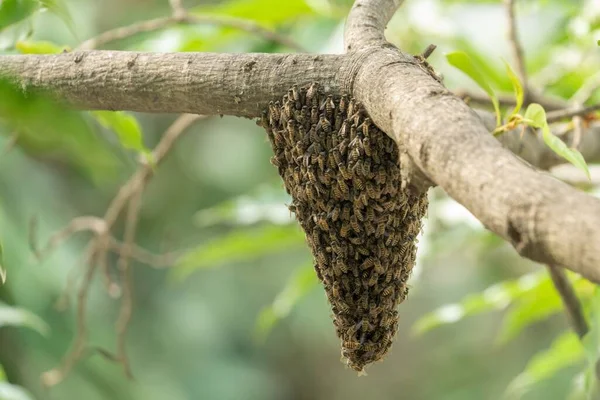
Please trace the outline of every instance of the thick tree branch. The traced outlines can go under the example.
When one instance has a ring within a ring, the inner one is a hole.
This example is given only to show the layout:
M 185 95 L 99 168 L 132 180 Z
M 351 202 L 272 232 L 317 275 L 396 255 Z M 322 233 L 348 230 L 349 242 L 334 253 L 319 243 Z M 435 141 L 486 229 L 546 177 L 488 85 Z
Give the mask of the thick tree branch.
M 329 90 L 338 93 L 337 78 L 344 56 L 332 55 L 278 54 L 161 53 L 148 53 L 109 51 L 89 51 L 51 55 L 16 55 L 0 57 L 0 76 L 14 78 L 24 91 L 31 89 L 47 90 L 77 107 L 83 109 L 126 110 L 143 112 L 186 113 L 209 115 L 222 114 L 256 118 L 267 106 L 269 101 L 285 93 L 294 84 L 307 84 L 318 80 Z
M 389 46 L 362 49 L 353 47 L 352 51 L 364 52 L 364 61 L 357 69 L 353 86 L 355 96 L 363 102 L 374 122 L 398 142 L 403 152 L 434 182 L 439 185 L 452 197 L 467 208 L 489 229 L 511 242 L 520 254 L 539 262 L 565 266 L 593 281 L 600 282 L 600 200 L 580 192 L 546 174 L 540 173 L 502 147 L 491 135 L 479 116 L 460 99 L 452 94 L 407 55 Z M 393 0 L 361 0 L 359 8 L 354 7 L 349 15 L 348 30 L 359 30 L 359 24 L 352 21 L 382 10 L 389 10 Z M 374 37 L 374 30 L 379 29 L 381 38 L 387 21 L 392 15 L 391 11 L 385 18 L 373 19 L 378 25 L 370 27 L 370 36 Z M 355 33 L 347 31 L 346 38 L 355 38 Z M 402 167 L 410 166 L 405 157 Z

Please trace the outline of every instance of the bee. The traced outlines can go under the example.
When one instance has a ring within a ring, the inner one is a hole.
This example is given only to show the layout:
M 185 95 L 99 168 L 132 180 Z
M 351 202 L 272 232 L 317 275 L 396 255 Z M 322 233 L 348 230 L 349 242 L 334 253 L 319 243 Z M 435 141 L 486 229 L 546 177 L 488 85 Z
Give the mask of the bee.
M 360 343 L 355 341 L 344 341 L 343 343 L 343 347 L 346 349 L 351 350 L 355 350 L 359 348 L 360 347 Z
M 326 154 L 324 153 L 320 153 L 317 157 L 317 162 L 321 171 L 324 171 L 325 169 Z
M 313 82 L 308 88 L 306 92 L 306 101 L 307 103 L 311 103 L 313 99 L 317 98 L 318 92 L 318 84 L 317 82 Z
M 345 223 L 342 223 L 340 230 L 340 236 L 345 238 L 348 236 L 350 229 L 350 225 Z
M 326 133 L 331 133 L 332 129 L 332 126 L 328 119 L 327 119 L 323 116 L 321 116 L 317 125 L 317 130 L 321 130 Z
M 356 139 L 357 131 L 357 129 L 356 124 L 351 124 L 350 127 L 350 140 L 353 141 Z
M 317 262 L 322 268 L 326 268 L 327 264 L 327 260 L 325 256 L 322 252 L 317 252 L 316 256 Z
M 344 197 L 344 196 L 340 189 L 338 185 L 334 184 L 335 185 L 332 185 L 331 189 L 333 196 L 334 199 L 339 200 L 343 199 Z
M 340 212 L 339 206 L 335 206 L 331 211 L 330 217 L 333 222 L 335 222 L 338 220 Z
M 325 102 L 325 113 L 329 119 L 330 118 L 331 118 L 335 109 L 335 105 L 333 101 L 333 97 L 330 95 L 328 95 Z
M 393 295 L 395 291 L 395 290 L 393 286 L 388 286 L 382 291 L 382 295 L 386 297 L 389 297 Z
M 371 182 L 367 182 L 366 187 L 366 191 L 369 197 L 373 199 L 377 199 L 381 196 L 380 195 L 375 189 L 372 183 Z
M 323 230 L 325 231 L 329 231 L 329 226 L 325 218 L 315 216 L 313 219 L 318 227 Z
M 368 279 L 367 285 L 370 287 L 372 287 L 376 285 L 378 280 L 378 275 L 374 273 L 373 272 L 370 276 L 369 281 Z
M 350 206 L 347 204 L 345 204 L 342 209 L 341 218 L 343 221 L 347 221 L 350 217 Z
M 362 255 L 365 256 L 369 256 L 371 254 L 370 250 L 364 247 L 360 246 L 357 247 L 357 252 Z
M 344 120 L 342 113 L 338 110 L 335 114 L 334 119 L 334 128 L 335 132 L 339 132 L 340 129 Z
M 368 197 L 366 192 L 361 192 L 357 200 L 361 202 L 364 207 L 368 207 L 369 201 L 368 202 Z
M 347 179 L 348 180 L 352 178 L 352 174 L 349 172 L 344 163 L 338 163 L 338 168 L 343 179 Z M 341 190 L 345 193 L 347 191 Z
M 307 200 L 311 202 L 314 202 L 315 198 L 315 194 L 311 186 L 310 185 L 306 185 L 305 188 L 305 192 Z
M 342 155 L 346 154 L 346 152 L 348 148 L 350 142 L 348 138 L 344 138 L 338 147 L 339 150 Z
M 354 214 L 359 221 L 364 222 L 365 218 L 363 213 L 362 212 L 361 208 L 358 203 L 354 203 Z
M 362 173 L 365 177 L 370 179 L 372 174 L 371 169 L 371 161 L 367 159 L 361 162 L 360 164 L 361 170 Z
M 357 105 L 355 99 L 353 98 L 351 98 L 346 111 L 346 115 L 349 117 L 353 115 L 355 111 Z
M 320 235 L 318 230 L 314 229 L 311 234 L 311 237 L 313 244 L 314 247 L 319 247 L 320 245 Z
M 374 261 L 373 266 L 374 264 L 374 272 L 379 275 L 383 275 L 385 273 L 385 269 L 382 264 L 380 260 L 376 258 Z
M 375 215 L 374 208 L 372 207 L 367 207 L 366 218 L 368 221 L 373 222 L 375 219 Z
M 315 125 L 319 122 L 319 118 L 318 107 L 314 106 L 311 109 L 311 113 L 310 120 L 311 124 L 315 124 Z
M 351 286 L 350 285 L 350 281 L 348 277 L 349 276 L 343 275 L 342 274 L 341 279 L 342 284 L 346 291 L 350 291 Z
M 332 295 L 334 298 L 338 298 L 340 297 L 340 293 L 339 286 L 337 283 L 334 283 L 331 290 L 332 294 Z
M 370 257 L 369 257 L 362 263 L 360 267 L 362 270 L 366 270 L 373 267 L 374 261 L 374 259 Z
M 345 181 L 343 180 L 338 180 L 338 185 L 341 191 L 345 194 L 349 193 L 349 189 Z
M 354 176 L 353 179 L 353 184 L 354 188 L 360 191 L 364 190 L 365 189 L 365 185 L 364 181 L 356 176 Z
M 300 101 L 300 93 L 297 85 L 293 85 L 291 90 L 289 91 L 288 96 L 289 98 L 294 100 L 295 102 Z
M 356 233 L 360 233 L 361 231 L 360 226 L 355 215 L 354 215 L 350 217 L 350 225 L 352 228 Z
M 375 319 L 381 311 L 381 307 L 378 307 L 374 304 L 376 303 L 371 303 L 369 309 L 369 317 L 373 319 Z
M 348 313 L 350 309 L 347 304 L 346 304 L 342 302 L 338 302 L 337 304 L 338 312 L 341 314 L 346 314 Z
M 366 136 L 363 140 L 363 146 L 365 153 L 368 157 L 371 157 L 372 155 L 372 151 L 370 143 L 370 137 L 366 135 L 364 136 Z

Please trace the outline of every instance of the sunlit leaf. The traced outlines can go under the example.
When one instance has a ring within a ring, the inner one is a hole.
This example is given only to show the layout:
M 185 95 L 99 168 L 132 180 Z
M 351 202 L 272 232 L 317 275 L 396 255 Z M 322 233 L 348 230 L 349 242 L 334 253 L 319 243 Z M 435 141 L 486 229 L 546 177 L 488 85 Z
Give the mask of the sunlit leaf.
M 114 131 L 117 135 L 122 146 L 127 149 L 135 150 L 142 153 L 148 153 L 147 149 L 144 145 L 142 139 L 142 133 L 141 128 L 136 118 L 131 115 L 124 112 L 102 111 L 94 111 L 92 113 L 99 123 L 106 128 Z
M 264 340 L 274 326 L 282 319 L 286 318 L 299 301 L 313 289 L 317 286 L 318 281 L 312 263 L 297 270 L 274 300 L 272 304 L 262 310 L 258 317 L 256 327 L 256 335 L 259 340 Z
M 583 347 L 579 339 L 575 333 L 569 331 L 556 338 L 549 348 L 535 355 L 528 363 L 524 371 L 513 380 L 507 389 L 507 397 L 513 399 L 519 398 L 534 387 L 538 383 L 543 380 L 551 378 L 560 370 L 578 363 L 584 359 L 584 352 Z
M 473 294 L 466 297 L 458 303 L 448 304 L 441 307 L 434 311 L 427 314 L 419 319 L 413 326 L 413 333 L 419 335 L 441 326 L 448 324 L 457 322 L 467 317 L 483 313 L 489 311 L 505 309 L 509 304 L 524 294 L 534 289 L 548 280 L 545 271 L 541 271 L 525 275 L 515 280 L 500 282 L 489 287 L 480 293 Z
M 60 53 L 66 50 L 70 50 L 68 46 L 60 46 L 48 41 L 18 41 L 15 45 L 16 49 L 25 54 L 55 54 Z
M 546 145 L 552 149 L 555 153 L 568 161 L 578 168 L 584 171 L 589 179 L 591 179 L 587 164 L 581 153 L 577 150 L 569 147 L 559 138 L 552 134 L 548 125 L 544 108 L 540 104 L 533 103 L 528 106 L 524 116 L 525 122 L 532 126 L 539 128 L 542 130 L 543 139 Z
M 181 257 L 176 264 L 176 273 L 179 277 L 184 278 L 197 269 L 215 267 L 227 263 L 239 261 L 246 261 L 258 258 L 265 255 L 286 250 L 291 246 L 304 244 L 304 235 L 296 225 L 278 226 L 266 225 L 252 229 L 244 230 L 235 230 L 227 235 L 200 246 Z
M 41 318 L 29 311 L 18 307 L 14 307 L 0 302 L 0 327 L 6 326 L 23 327 L 27 327 L 32 329 L 45 336 L 49 331 L 49 327 Z
M 34 400 L 33 396 L 25 389 L 19 386 L 5 382 L 0 382 L 0 400 Z
M 451 65 L 460 70 L 467 75 L 479 85 L 489 96 L 493 104 L 496 115 L 497 126 L 500 126 L 501 122 L 499 103 L 495 93 L 489 84 L 486 78 L 472 61 L 466 53 L 458 51 L 446 54 L 446 58 Z
M 503 321 L 498 337 L 498 343 L 503 344 L 514 338 L 528 326 L 560 312 L 564 310 L 563 303 L 550 278 L 542 280 L 539 285 L 524 293 L 517 299 L 513 303 L 505 315 Z M 574 288 L 579 295 L 589 295 L 593 289 L 594 285 L 588 281 L 578 277 L 574 274 L 569 274 Z
M 36 0 L 2 0 L 0 3 L 0 31 L 8 26 L 21 21 L 27 18 L 35 12 L 39 7 L 39 2 Z
M 506 68 L 507 73 L 512 83 L 515 96 L 516 100 L 516 104 L 514 109 L 508 117 L 508 119 L 515 115 L 520 111 L 524 101 L 524 93 L 523 88 L 520 81 L 518 77 L 508 62 L 504 61 Z
M 279 225 L 290 224 L 293 220 L 293 216 L 285 204 L 290 202 L 290 197 L 280 188 L 275 189 L 271 187 L 262 186 L 252 193 L 229 200 L 225 201 L 210 208 L 201 210 L 195 214 L 194 218 L 196 223 L 199 227 L 204 228 L 220 224 L 241 225 L 250 225 L 262 222 L 266 222 Z
M 253 20 L 268 25 L 275 25 L 283 22 L 290 21 L 302 16 L 314 14 L 314 10 L 303 0 L 285 0 L 285 6 L 278 0 L 231 0 L 212 6 L 200 6 L 193 9 L 192 12 L 205 15 L 218 15 L 235 17 Z
M 7 379 L 5 371 L 2 365 L 0 363 L 0 382 L 5 382 Z

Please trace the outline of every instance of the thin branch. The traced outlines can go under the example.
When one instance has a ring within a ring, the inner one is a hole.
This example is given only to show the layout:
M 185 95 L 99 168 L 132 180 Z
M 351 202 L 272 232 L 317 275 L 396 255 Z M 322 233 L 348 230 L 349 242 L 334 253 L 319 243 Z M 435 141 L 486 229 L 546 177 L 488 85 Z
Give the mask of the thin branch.
M 126 218 L 124 238 L 124 247 L 121 253 L 117 264 L 119 269 L 123 291 L 121 307 L 116 327 L 117 335 L 117 355 L 122 364 L 127 376 L 131 378 L 133 377 L 129 360 L 126 349 L 126 335 L 133 309 L 133 286 L 129 262 L 130 260 L 131 247 L 135 239 L 135 233 L 137 226 L 143 188 L 141 185 L 130 200 Z
M 86 314 L 87 300 L 92 280 L 99 266 L 107 269 L 106 253 L 118 247 L 120 256 L 118 264 L 123 286 L 123 298 L 117 327 L 118 341 L 118 356 L 127 374 L 131 376 L 129 364 L 125 351 L 125 336 L 132 309 L 132 290 L 128 260 L 135 255 L 133 243 L 139 208 L 140 197 L 144 187 L 157 165 L 164 159 L 176 140 L 188 127 L 203 116 L 185 114 L 179 117 L 167 130 L 153 152 L 153 164 L 143 164 L 121 188 L 107 209 L 102 219 L 95 217 L 81 217 L 73 219 L 67 226 L 52 236 L 42 255 L 51 250 L 75 233 L 84 230 L 96 232 L 88 247 L 86 261 L 86 273 L 78 291 L 77 302 L 77 325 L 76 334 L 70 351 L 63 359 L 60 366 L 44 373 L 41 380 L 45 386 L 53 386 L 61 382 L 84 355 L 87 347 L 87 331 Z M 128 205 L 124 244 L 120 244 L 109 234 L 125 205 Z M 36 249 L 35 240 L 31 240 L 34 252 L 41 254 Z
M 267 40 L 300 52 L 305 52 L 306 50 L 296 42 L 276 32 L 263 27 L 252 21 L 238 18 L 222 16 L 209 16 L 188 14 L 184 9 L 182 14 L 142 21 L 128 26 L 117 28 L 104 32 L 97 36 L 87 40 L 78 46 L 76 50 L 92 50 L 103 46 L 111 42 L 122 40 L 143 33 L 158 31 L 179 24 L 191 25 L 202 24 L 209 24 L 225 26 L 247 32 L 262 37 Z
M 569 321 L 573 329 L 580 338 L 583 338 L 589 330 L 589 328 L 585 318 L 581 304 L 563 268 L 559 266 L 548 264 L 547 268 L 553 282 L 555 288 L 559 294 L 563 303 Z
M 515 13 L 515 0 L 504 0 L 508 18 L 508 33 L 513 59 L 516 64 L 516 68 L 519 79 L 523 88 L 525 103 L 530 103 L 529 86 L 528 77 L 526 69 L 524 53 L 518 35 L 517 23 Z
M 180 16 L 184 16 L 186 13 L 182 0 L 169 0 L 170 5 L 173 11 L 173 16 L 177 17 Z
M 492 107 L 492 103 L 489 96 L 484 93 L 465 91 L 467 90 L 457 90 L 453 93 L 459 97 L 463 98 L 469 105 L 474 105 Z M 534 93 L 530 93 L 529 98 L 529 103 L 537 103 L 543 106 L 546 111 L 561 110 L 568 107 L 568 103 L 562 100 L 544 97 L 537 95 Z M 498 95 L 499 104 L 503 107 L 514 107 L 516 104 L 516 100 L 514 95 Z
M 593 113 L 600 110 L 600 103 L 584 107 L 577 107 L 569 109 L 558 110 L 547 113 L 547 121 L 550 123 L 559 121 L 563 119 L 571 118 L 577 116 L 585 116 Z

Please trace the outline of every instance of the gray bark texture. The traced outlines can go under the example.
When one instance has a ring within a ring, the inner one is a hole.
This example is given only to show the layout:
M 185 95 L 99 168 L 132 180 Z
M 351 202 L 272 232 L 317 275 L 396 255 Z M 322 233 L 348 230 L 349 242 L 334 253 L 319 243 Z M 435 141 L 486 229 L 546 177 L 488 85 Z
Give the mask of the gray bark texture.
M 362 102 L 373 121 L 399 144 L 401 152 L 403 179 L 416 190 L 426 190 L 432 183 L 441 186 L 449 195 L 467 208 L 489 229 L 509 241 L 521 255 L 539 262 L 566 267 L 595 282 L 600 281 L 600 200 L 579 191 L 534 167 L 546 169 L 563 162 L 549 151 L 538 136 L 529 133 L 521 140 L 516 132 L 507 132 L 498 142 L 490 133 L 493 123 L 487 114 L 476 112 L 449 91 L 414 57 L 390 45 L 384 38 L 384 28 L 402 0 L 357 0 L 349 14 L 345 35 L 346 55 L 274 54 L 152 53 L 105 51 L 88 51 L 51 55 L 26 55 L 0 56 L 0 75 L 15 80 L 24 91 L 42 89 L 81 109 L 126 110 L 144 112 L 194 113 L 208 115 L 224 114 L 251 118 L 258 117 L 271 100 L 282 97 L 293 84 L 302 85 L 317 81 L 333 94 L 349 93 Z M 582 152 L 588 161 L 600 160 L 600 127 L 592 126 L 582 139 Z

